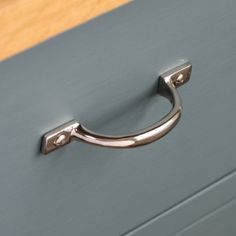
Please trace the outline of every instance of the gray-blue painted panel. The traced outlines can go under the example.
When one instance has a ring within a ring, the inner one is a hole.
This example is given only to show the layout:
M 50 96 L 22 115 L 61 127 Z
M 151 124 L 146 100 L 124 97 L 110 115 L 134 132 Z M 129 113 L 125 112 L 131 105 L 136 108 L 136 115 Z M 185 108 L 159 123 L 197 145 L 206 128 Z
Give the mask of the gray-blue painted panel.
M 236 226 L 235 222 L 236 216 L 236 199 L 235 199 L 203 218 L 192 225 L 184 229 L 180 232 L 172 236 L 197 236 L 201 235 L 214 236 L 235 236 L 236 234 Z
M 123 236 L 157 236 L 155 235 L 169 236 L 178 235 L 186 231 L 190 232 L 190 228 L 198 224 L 211 216 L 215 214 L 226 205 L 231 204 L 231 202 L 235 201 L 236 195 L 235 186 L 236 188 L 236 173 L 234 170 L 233 172 L 216 181 L 216 182 L 194 194 L 190 197 L 180 202 L 175 206 L 167 210 L 146 222 L 138 226 L 134 229 L 128 232 Z M 207 234 L 197 234 L 200 235 L 209 235 Z M 185 234 L 190 236 L 192 234 Z M 212 231 L 211 227 L 209 230 Z
M 22 236 L 100 235 L 104 236 L 119 235 L 168 208 L 234 169 L 236 165 L 235 150 L 235 124 L 236 116 L 235 95 L 236 28 L 235 1 L 173 0 L 154 0 L 140 1 L 136 0 L 131 4 L 66 33 L 22 54 L 0 64 L 0 108 L 1 112 L 0 127 L 1 136 L 0 145 L 0 227 L 1 235 Z M 112 134 L 124 133 L 139 129 L 161 118 L 170 108 L 166 100 L 154 95 L 157 75 L 172 64 L 178 63 L 179 59 L 189 59 L 193 65 L 192 81 L 180 90 L 183 100 L 184 114 L 180 123 L 170 134 L 158 142 L 145 147 L 129 150 L 117 150 L 95 147 L 81 143 L 75 143 L 46 157 L 39 154 L 40 137 L 47 131 L 73 118 L 80 120 L 86 125 L 96 131 Z

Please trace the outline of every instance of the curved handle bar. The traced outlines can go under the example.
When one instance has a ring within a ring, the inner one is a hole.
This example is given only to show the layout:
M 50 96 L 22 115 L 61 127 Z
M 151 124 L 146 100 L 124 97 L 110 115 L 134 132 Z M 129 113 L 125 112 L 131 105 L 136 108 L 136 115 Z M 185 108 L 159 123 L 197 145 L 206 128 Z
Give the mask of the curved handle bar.
M 182 105 L 180 96 L 176 88 L 187 82 L 190 78 L 192 65 L 190 63 L 186 63 L 160 75 L 158 83 L 158 93 L 163 96 L 167 98 L 172 104 L 172 109 L 163 119 L 144 129 L 135 133 L 119 136 L 109 136 L 95 133 L 86 128 L 77 121 L 73 120 L 51 131 L 44 135 L 42 145 L 42 153 L 46 154 L 56 149 L 69 143 L 74 139 L 78 140 L 82 140 L 89 143 L 101 146 L 119 148 L 127 148 L 140 146 L 148 144 L 153 142 L 159 139 L 165 135 L 169 132 L 175 127 L 179 120 L 181 116 L 182 109 Z

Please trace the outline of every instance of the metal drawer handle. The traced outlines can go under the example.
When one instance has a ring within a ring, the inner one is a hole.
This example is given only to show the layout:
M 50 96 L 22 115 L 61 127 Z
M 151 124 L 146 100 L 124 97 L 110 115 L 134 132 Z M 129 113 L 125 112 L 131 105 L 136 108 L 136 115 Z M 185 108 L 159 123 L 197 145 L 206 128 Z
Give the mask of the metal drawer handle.
M 149 127 L 138 132 L 126 135 L 118 136 L 108 136 L 100 134 L 95 133 L 82 126 L 79 122 L 74 120 L 62 125 L 47 133 L 43 136 L 42 143 L 42 153 L 47 154 L 69 143 L 73 140 L 82 140 L 89 143 L 101 146 L 119 148 L 127 148 L 140 146 L 151 143 L 159 139 L 165 135 L 173 129 L 177 123 L 181 116 L 182 108 L 181 99 L 179 94 L 176 88 L 182 85 L 187 82 L 190 78 L 191 72 L 192 67 L 190 63 L 186 63 L 182 65 L 168 71 L 160 76 L 158 82 L 158 93 L 163 96 L 169 99 L 172 104 L 172 109 L 163 119 Z

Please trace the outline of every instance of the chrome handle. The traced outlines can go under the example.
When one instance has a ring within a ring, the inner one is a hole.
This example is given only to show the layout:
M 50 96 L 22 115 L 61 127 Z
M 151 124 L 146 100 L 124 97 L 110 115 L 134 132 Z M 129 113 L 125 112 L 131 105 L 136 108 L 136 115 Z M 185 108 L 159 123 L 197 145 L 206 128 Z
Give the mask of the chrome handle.
M 182 108 L 181 99 L 179 94 L 176 88 L 182 85 L 187 82 L 190 78 L 191 72 L 192 67 L 190 63 L 186 63 L 182 65 L 168 71 L 160 76 L 158 82 L 158 93 L 163 96 L 167 98 L 172 104 L 172 109 L 163 119 L 149 127 L 138 132 L 126 135 L 118 136 L 108 136 L 100 134 L 95 133 L 89 130 L 82 125 L 77 121 L 74 120 L 62 125 L 47 133 L 43 136 L 42 143 L 42 153 L 47 154 L 69 143 L 73 140 L 82 140 L 89 143 L 101 146 L 119 148 L 127 148 L 140 146 L 151 143 L 159 139 L 165 135 L 173 129 L 176 125 L 181 116 Z

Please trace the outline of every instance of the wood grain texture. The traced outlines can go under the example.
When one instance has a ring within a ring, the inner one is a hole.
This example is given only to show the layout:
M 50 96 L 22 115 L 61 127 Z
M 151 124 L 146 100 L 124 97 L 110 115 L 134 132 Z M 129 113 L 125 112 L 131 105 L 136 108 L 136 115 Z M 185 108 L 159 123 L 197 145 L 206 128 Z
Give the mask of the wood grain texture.
M 83 23 L 99 15 L 116 8 L 130 1 L 128 0 L 72 0 L 68 0 L 64 1 L 58 0 L 53 1 L 49 0 L 2 0 L 0 3 L 0 61 L 37 44 L 47 39 L 73 27 Z

